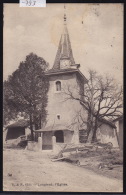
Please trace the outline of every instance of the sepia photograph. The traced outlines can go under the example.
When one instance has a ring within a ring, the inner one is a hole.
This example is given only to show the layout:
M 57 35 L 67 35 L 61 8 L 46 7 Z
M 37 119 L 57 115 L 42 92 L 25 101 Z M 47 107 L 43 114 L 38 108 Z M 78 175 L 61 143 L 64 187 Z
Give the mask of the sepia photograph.
M 123 30 L 124 4 L 118 3 L 47 3 L 45 7 L 34 7 L 36 0 L 34 1 L 34 5 L 28 4 L 32 0 L 26 0 L 26 7 L 21 6 L 20 3 L 4 3 L 3 6 L 3 191 L 10 191 L 57 192 L 123 192 L 123 87 L 123 41 L 124 35 Z

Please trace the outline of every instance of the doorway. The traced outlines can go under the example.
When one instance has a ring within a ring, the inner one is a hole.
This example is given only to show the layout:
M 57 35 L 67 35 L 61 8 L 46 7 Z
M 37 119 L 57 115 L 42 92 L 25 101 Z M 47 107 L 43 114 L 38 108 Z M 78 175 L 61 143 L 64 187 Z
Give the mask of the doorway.
M 55 132 L 54 135 L 56 138 L 56 142 L 60 143 L 64 143 L 64 134 L 62 130 L 59 130 Z

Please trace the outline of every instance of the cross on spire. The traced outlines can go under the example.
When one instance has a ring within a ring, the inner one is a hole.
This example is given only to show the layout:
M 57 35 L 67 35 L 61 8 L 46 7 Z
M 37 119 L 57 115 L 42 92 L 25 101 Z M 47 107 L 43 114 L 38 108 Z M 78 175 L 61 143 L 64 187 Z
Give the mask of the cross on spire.
M 66 18 L 67 20 L 66 16 L 66 12 L 65 14 L 66 7 L 64 3 L 64 24 L 66 24 Z
M 64 22 L 66 22 L 66 14 L 64 14 Z

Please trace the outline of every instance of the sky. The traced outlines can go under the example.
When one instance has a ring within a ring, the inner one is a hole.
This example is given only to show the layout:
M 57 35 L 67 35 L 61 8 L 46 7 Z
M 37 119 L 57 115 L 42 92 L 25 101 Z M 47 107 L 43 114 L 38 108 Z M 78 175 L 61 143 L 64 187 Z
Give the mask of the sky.
M 81 65 L 80 69 L 85 76 L 88 77 L 87 73 L 88 69 L 94 69 L 99 73 L 103 75 L 108 74 L 116 79 L 117 83 L 122 83 L 123 79 L 123 4 L 95 4 L 88 4 L 84 3 L 82 4 L 66 4 L 67 26 L 70 38 L 74 58 L 76 63 Z M 3 59 L 4 63 L 3 68 L 3 76 L 5 81 L 10 74 L 18 68 L 20 62 L 25 60 L 25 58 L 28 54 L 32 52 L 45 59 L 50 65 L 50 69 L 53 65 L 63 27 L 64 4 L 47 4 L 47 8 L 29 8 L 19 7 L 19 4 L 4 4 L 4 38 L 3 36 L 4 44 L 3 46 L 4 50 L 4 54 Z

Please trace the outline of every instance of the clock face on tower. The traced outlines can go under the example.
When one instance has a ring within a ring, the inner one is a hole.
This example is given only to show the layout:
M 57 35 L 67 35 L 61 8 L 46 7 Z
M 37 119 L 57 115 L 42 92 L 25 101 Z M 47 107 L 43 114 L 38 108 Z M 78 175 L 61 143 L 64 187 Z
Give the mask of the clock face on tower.
M 64 68 L 70 68 L 70 60 L 68 59 L 61 59 L 60 62 L 60 68 L 66 69 Z

